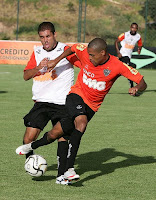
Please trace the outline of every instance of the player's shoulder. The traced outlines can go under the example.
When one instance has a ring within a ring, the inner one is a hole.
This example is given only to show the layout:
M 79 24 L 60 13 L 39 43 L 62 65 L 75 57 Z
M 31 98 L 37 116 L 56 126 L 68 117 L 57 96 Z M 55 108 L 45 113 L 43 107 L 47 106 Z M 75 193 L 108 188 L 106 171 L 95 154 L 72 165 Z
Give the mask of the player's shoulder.
M 115 56 L 110 54 L 109 53 L 111 63 L 112 62 L 116 62 L 114 63 L 118 62 L 117 63 L 121 61 Z
M 117 37 L 119 38 L 123 37 L 125 34 L 126 33 L 122 33 Z
M 137 33 L 136 36 L 139 40 L 141 37 L 140 33 Z
M 124 64 L 115 56 L 114 55 L 110 55 L 110 60 L 109 58 L 110 64 L 112 67 L 113 69 L 115 66 L 115 69 L 122 67 L 120 66 Z
M 87 45 L 82 43 L 78 43 L 73 45 L 76 50 L 80 51 L 84 51 L 86 49 Z
M 63 47 L 64 49 L 65 46 L 69 46 L 67 44 L 60 42 L 58 42 L 57 46 L 58 48 Z
M 43 45 L 38 46 L 34 45 L 34 51 L 41 51 L 43 49 Z

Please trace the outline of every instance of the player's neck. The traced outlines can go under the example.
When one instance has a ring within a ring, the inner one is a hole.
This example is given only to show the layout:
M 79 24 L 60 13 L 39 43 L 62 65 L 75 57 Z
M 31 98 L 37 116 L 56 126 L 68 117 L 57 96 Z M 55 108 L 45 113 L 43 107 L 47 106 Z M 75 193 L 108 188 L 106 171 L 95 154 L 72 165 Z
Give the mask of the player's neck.
M 105 64 L 110 58 L 110 56 L 107 52 L 106 55 L 105 55 L 103 60 L 102 63 L 98 64 L 100 65 L 102 65 Z

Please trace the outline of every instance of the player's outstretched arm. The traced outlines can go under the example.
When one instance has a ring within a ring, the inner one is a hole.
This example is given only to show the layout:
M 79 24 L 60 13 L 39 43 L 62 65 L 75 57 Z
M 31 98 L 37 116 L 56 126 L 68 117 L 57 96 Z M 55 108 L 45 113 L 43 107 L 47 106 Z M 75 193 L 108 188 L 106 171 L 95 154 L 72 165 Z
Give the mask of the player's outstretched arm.
M 48 69 L 51 70 L 56 66 L 59 61 L 68 56 L 74 53 L 74 52 L 71 51 L 71 47 L 67 49 L 62 53 L 62 54 L 55 59 L 54 60 L 50 60 L 48 63 Z
M 147 87 L 147 85 L 143 78 L 141 80 L 135 87 L 129 88 L 129 94 L 133 96 L 135 96 L 138 92 L 138 94 L 143 92 Z

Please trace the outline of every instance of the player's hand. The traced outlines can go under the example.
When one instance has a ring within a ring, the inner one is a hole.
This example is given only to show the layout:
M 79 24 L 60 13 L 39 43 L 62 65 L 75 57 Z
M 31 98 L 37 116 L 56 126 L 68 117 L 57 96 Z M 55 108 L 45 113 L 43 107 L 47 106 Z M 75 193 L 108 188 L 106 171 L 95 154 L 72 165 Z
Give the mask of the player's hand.
M 55 67 L 57 63 L 56 64 L 55 60 L 51 60 L 49 61 L 48 62 L 47 67 L 48 71 L 50 71 Z
M 129 89 L 129 94 L 132 96 L 136 96 L 137 92 L 138 92 L 138 88 L 134 87 L 130 88 Z
M 48 58 L 44 58 L 37 67 L 39 70 L 43 68 L 43 67 L 47 67 L 48 62 Z

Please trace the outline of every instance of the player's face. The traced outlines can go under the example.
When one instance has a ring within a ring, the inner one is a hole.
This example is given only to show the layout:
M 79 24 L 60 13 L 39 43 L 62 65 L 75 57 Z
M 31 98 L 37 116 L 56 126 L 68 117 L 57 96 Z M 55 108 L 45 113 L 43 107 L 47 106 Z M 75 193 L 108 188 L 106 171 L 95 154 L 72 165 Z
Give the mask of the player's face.
M 105 61 L 104 54 L 105 56 L 105 51 L 97 52 L 95 49 L 91 48 L 87 48 L 87 49 L 89 56 L 90 61 L 95 67 L 99 65 L 100 64 L 101 64 Z
M 54 35 L 50 30 L 46 30 L 44 31 L 40 31 L 39 34 L 40 40 L 42 44 L 44 49 L 47 51 L 51 51 L 56 45 L 57 44 L 55 32 Z
M 130 31 L 131 35 L 135 35 L 137 33 L 138 27 L 137 25 L 133 24 L 132 25 L 130 28 Z

